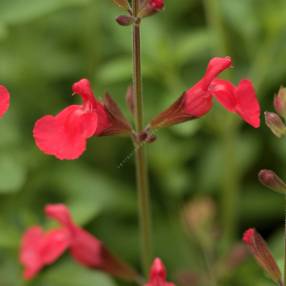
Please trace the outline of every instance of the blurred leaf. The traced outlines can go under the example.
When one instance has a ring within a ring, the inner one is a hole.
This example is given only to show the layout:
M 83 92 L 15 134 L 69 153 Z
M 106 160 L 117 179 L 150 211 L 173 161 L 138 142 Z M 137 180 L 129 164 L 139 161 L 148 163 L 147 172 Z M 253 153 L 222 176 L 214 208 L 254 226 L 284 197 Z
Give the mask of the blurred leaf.
M 187 33 L 179 37 L 176 42 L 176 47 L 175 51 L 173 51 L 178 62 L 185 65 L 192 60 L 196 60 L 206 54 L 210 53 L 210 50 L 212 39 L 211 40 L 212 35 L 208 32 L 209 31 L 205 29 L 203 30 L 198 30 Z
M 57 265 L 52 267 L 40 280 L 40 286 L 52 285 L 55 286 L 92 286 L 90 285 L 99 286 L 116 286 L 115 282 L 107 275 L 101 272 L 85 268 L 73 261 L 67 261 L 61 265 Z
M 6 0 L 1 0 L 0 5 L 0 18 L 3 23 L 14 24 L 18 24 L 22 22 L 31 20 L 38 17 L 45 15 L 49 13 L 68 6 L 77 5 L 87 4 L 90 0 L 51 0 L 47 1 L 31 0 L 12 0 L 14 1 Z
M 96 215 L 104 211 L 109 211 L 115 208 L 119 212 L 131 212 L 135 211 L 136 205 L 136 199 L 126 186 L 123 185 L 114 180 L 83 166 L 70 166 L 62 163 L 61 165 L 55 172 L 55 177 L 57 184 L 59 184 L 67 196 L 68 204 L 72 211 L 73 215 L 79 224 L 85 224 Z
M 21 160 L 11 154 L 6 154 L 2 152 L 1 154 L 0 152 L 0 194 L 3 193 L 11 193 L 19 191 L 25 182 L 26 176 L 26 169 Z

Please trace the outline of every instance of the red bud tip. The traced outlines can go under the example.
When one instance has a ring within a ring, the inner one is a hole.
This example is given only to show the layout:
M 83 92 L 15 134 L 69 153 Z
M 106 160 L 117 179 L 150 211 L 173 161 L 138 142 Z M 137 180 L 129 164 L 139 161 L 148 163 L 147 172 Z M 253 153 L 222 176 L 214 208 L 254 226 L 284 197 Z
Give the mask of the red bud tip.
M 243 236 L 243 239 L 244 243 L 248 244 L 248 245 L 252 243 L 253 235 L 254 237 L 255 229 L 253 228 L 251 228 L 246 231 L 245 232 Z

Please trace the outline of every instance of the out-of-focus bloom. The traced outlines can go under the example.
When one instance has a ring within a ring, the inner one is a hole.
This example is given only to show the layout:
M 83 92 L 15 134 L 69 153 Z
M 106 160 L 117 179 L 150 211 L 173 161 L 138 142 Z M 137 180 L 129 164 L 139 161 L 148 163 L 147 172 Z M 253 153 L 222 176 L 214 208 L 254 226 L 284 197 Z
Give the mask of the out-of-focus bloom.
M 244 233 L 243 237 L 243 241 L 246 245 L 256 260 L 257 262 L 274 282 L 280 284 L 278 285 L 282 285 L 281 280 L 281 273 L 268 247 L 266 243 L 262 237 L 254 228 L 250 228 Z
M 170 282 L 167 282 L 166 279 L 167 273 L 166 275 L 166 270 L 165 266 L 162 261 L 158 258 L 156 258 L 153 263 L 150 271 L 150 275 L 149 280 L 147 284 L 144 285 L 147 286 L 175 286 L 175 284 Z
M 237 87 L 233 86 L 229 81 L 217 79 L 217 76 L 223 71 L 231 66 L 232 62 L 230 57 L 225 57 L 223 58 L 214 58 L 210 60 L 205 74 L 203 78 L 191 88 L 185 92 L 183 94 L 177 101 L 151 121 L 151 127 L 156 128 L 164 127 L 200 117 L 209 112 L 213 105 L 212 96 L 215 96 L 220 103 L 230 112 L 234 112 L 241 116 L 245 121 L 254 127 L 259 127 L 260 123 L 260 107 L 253 86 L 249 80 L 242 80 Z
M 23 237 L 21 247 L 20 260 L 25 269 L 24 274 L 24 279 L 31 279 L 45 266 L 54 263 L 63 253 L 67 249 L 69 249 L 71 256 L 79 263 L 90 268 L 95 268 L 109 273 L 116 276 L 130 280 L 136 279 L 137 275 L 131 268 L 113 256 L 111 254 L 101 241 L 83 229 L 74 224 L 69 211 L 63 204 L 56 204 L 54 205 L 47 205 L 45 211 L 47 216 L 59 222 L 61 226 L 60 228 L 49 231 L 45 233 L 40 227 L 36 226 L 27 230 Z
M 264 169 L 259 172 L 258 177 L 259 181 L 265 186 L 274 191 L 279 193 L 286 194 L 286 184 L 276 173 L 271 170 Z
M 95 98 L 90 86 L 90 82 L 86 79 L 82 79 L 74 84 L 72 87 L 73 93 L 81 96 L 83 101 L 82 105 L 71 105 L 67 107 L 55 116 L 47 115 L 36 121 L 33 131 L 33 135 L 37 146 L 41 151 L 47 154 L 52 155 L 62 160 L 65 159 L 70 160 L 77 159 L 85 151 L 87 139 L 93 136 L 97 136 L 118 134 L 126 132 L 128 130 L 128 126 L 122 126 L 122 122 L 117 120 L 118 118 L 104 105 Z
M 9 108 L 10 102 L 10 96 L 9 92 L 5 86 L 1 85 L 0 86 L 0 119 L 6 113 Z
M 138 15 L 139 18 L 147 17 L 159 12 L 162 10 L 163 10 L 164 6 L 165 5 L 164 0 L 152 0 L 146 1 L 144 0 L 143 3 L 145 4 L 140 11 Z
M 158 11 L 162 10 L 164 7 L 164 0 L 149 0 L 148 4 L 153 10 Z
M 286 118 L 286 88 L 282 87 L 281 87 L 278 92 L 278 94 L 274 97 L 274 101 L 273 104 L 276 111 L 279 115 L 285 118 Z

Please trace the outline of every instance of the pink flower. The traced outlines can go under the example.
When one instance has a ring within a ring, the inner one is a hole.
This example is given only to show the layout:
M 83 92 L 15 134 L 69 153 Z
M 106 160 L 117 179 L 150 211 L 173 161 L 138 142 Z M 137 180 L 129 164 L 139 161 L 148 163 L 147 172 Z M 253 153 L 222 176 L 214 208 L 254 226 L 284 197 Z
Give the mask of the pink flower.
M 158 11 L 162 10 L 164 7 L 164 0 L 150 0 L 148 4 L 149 4 L 149 5 L 153 10 Z
M 5 86 L 1 85 L 0 86 L 0 119 L 6 113 L 9 108 L 10 102 L 10 96 L 9 92 Z
M 66 206 L 62 204 L 57 204 L 53 205 L 46 205 L 45 212 L 47 216 L 59 222 L 62 227 L 46 232 L 46 233 L 38 226 L 31 227 L 23 236 L 20 254 L 20 260 L 24 267 L 24 279 L 30 279 L 36 276 L 39 271 L 45 266 L 53 263 L 62 255 L 65 250 L 69 249 L 70 253 L 75 260 L 84 266 L 101 270 L 116 276 L 130 280 L 134 279 L 138 276 L 132 269 L 110 254 L 102 242 L 83 229 L 79 227 L 74 223 Z
M 175 286 L 175 284 L 170 282 L 166 282 L 166 270 L 164 265 L 160 259 L 161 258 L 156 258 L 153 262 L 150 273 L 149 281 L 148 282 L 145 286 Z
M 55 116 L 49 115 L 44 116 L 36 122 L 33 130 L 33 134 L 37 147 L 43 152 L 50 155 L 53 155 L 59 159 L 65 159 L 72 160 L 77 158 L 85 151 L 87 139 L 93 136 L 101 134 L 110 124 L 108 114 L 104 107 L 100 102 L 96 100 L 87 79 L 83 79 L 73 85 L 72 89 L 74 93 L 78 94 L 82 97 L 83 103 L 80 105 L 71 105 L 67 107 Z
M 238 114 L 244 120 L 251 125 L 256 128 L 260 126 L 260 106 L 253 87 L 251 81 L 247 80 L 242 80 L 236 88 L 231 82 L 225 80 L 221 80 L 217 78 L 220 73 L 231 66 L 232 62 L 230 57 L 219 58 L 217 57 L 210 60 L 205 74 L 202 79 L 191 88 L 184 92 L 182 96 L 166 110 L 151 121 L 151 127 L 156 128 L 165 127 L 182 122 L 200 117 L 209 112 L 213 105 L 212 100 L 213 96 L 229 111 Z

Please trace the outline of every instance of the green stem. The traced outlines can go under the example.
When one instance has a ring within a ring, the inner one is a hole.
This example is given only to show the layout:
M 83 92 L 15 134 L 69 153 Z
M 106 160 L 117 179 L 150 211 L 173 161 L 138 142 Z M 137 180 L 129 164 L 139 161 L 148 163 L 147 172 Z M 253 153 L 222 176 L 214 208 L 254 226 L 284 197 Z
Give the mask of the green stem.
M 136 140 L 135 141 L 137 187 L 138 193 L 139 215 L 140 226 L 141 248 L 141 256 L 142 266 L 146 274 L 148 273 L 148 269 L 151 261 L 151 232 L 149 196 L 149 191 L 147 169 L 147 164 L 145 150 L 145 146 Z M 133 26 L 133 88 L 135 104 L 135 115 L 136 131 L 138 135 L 144 128 L 143 121 L 143 102 L 142 89 L 141 66 L 140 30 L 140 21 L 139 18 Z M 132 0 L 133 14 L 135 17 L 138 15 L 140 2 L 139 0 Z

